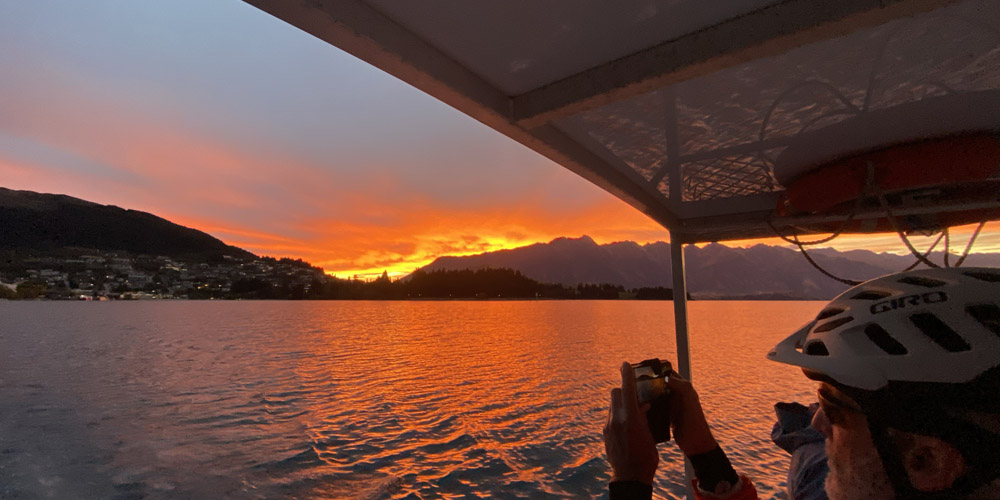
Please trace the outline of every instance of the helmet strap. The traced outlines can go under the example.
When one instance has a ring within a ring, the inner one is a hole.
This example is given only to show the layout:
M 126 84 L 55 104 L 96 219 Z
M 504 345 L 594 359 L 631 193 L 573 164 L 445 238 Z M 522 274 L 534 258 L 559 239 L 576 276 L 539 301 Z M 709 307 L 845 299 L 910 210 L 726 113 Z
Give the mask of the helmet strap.
M 889 432 L 890 426 L 884 421 L 880 419 L 869 417 L 868 421 L 873 443 L 880 457 L 884 469 L 893 486 L 896 500 L 952 500 L 965 497 L 992 480 L 990 472 L 979 468 L 973 468 L 965 475 L 957 480 L 950 489 L 931 492 L 920 491 L 913 486 L 903 460 L 903 455 Z
M 882 422 L 869 416 L 868 420 L 869 428 L 873 443 L 880 457 L 884 470 L 894 489 L 896 500 L 913 499 L 922 498 L 923 493 L 913 487 L 902 459 L 901 453 L 889 433 L 888 427 Z

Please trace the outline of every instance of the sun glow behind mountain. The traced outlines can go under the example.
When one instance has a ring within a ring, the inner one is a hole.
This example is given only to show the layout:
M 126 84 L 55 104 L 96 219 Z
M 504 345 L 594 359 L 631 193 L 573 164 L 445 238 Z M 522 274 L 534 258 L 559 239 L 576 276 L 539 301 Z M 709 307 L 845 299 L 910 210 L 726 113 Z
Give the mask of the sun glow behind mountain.
M 301 258 L 323 268 L 327 273 L 343 278 L 358 277 L 364 279 L 374 278 L 387 271 L 391 277 L 403 276 L 441 256 L 462 256 L 515 248 L 564 236 L 588 234 L 601 243 L 625 240 L 648 242 L 666 239 L 668 232 L 623 203 L 608 196 L 589 207 L 577 210 L 546 209 L 544 205 L 525 199 L 511 207 L 452 207 L 431 205 L 402 207 L 370 201 L 381 208 L 382 218 L 378 224 L 366 224 L 328 218 L 302 217 L 288 223 L 286 229 L 297 234 L 295 238 L 254 229 L 228 226 L 222 221 L 183 217 L 171 220 L 204 230 L 227 242 L 258 254 Z

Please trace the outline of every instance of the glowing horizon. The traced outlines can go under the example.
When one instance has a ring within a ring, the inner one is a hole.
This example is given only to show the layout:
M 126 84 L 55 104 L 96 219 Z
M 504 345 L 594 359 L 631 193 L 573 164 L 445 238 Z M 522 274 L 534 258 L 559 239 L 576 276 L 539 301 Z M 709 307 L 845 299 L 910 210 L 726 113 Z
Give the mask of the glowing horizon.
M 841 251 L 854 250 L 868 250 L 877 253 L 890 253 L 900 255 L 911 254 L 896 234 L 879 234 L 877 235 L 842 235 L 843 240 L 826 245 L 822 245 L 817 248 L 834 248 Z M 356 276 L 362 279 L 371 279 L 376 278 L 386 272 L 394 279 L 410 274 L 415 270 L 431 263 L 436 257 L 416 261 L 405 261 L 393 266 L 380 268 L 356 269 L 339 272 L 325 271 L 329 275 L 344 279 Z M 992 235 L 999 227 L 1000 223 L 994 222 L 987 224 L 976 241 L 971 253 L 991 253 L 1000 252 L 1000 246 Z M 952 228 L 952 238 L 957 239 L 958 245 L 952 244 L 950 255 L 960 256 L 976 225 Z M 743 248 L 759 244 L 791 248 L 795 247 L 776 238 L 718 242 L 726 246 Z M 486 250 L 452 253 L 447 256 L 466 256 L 517 248 L 537 243 L 546 243 L 550 240 L 502 244 Z M 929 237 L 909 236 L 911 242 L 921 251 L 925 251 L 933 242 L 937 235 Z M 599 245 L 623 241 L 618 239 L 602 240 L 591 236 Z M 647 241 L 635 241 L 641 245 L 661 241 L 669 241 L 669 237 L 657 240 Z M 943 251 L 943 243 L 934 248 L 935 252 Z M 575 238 L 589 235 L 564 235 L 563 237 Z M 871 245 L 874 240 L 878 245 Z M 702 247 L 707 243 L 697 244 Z

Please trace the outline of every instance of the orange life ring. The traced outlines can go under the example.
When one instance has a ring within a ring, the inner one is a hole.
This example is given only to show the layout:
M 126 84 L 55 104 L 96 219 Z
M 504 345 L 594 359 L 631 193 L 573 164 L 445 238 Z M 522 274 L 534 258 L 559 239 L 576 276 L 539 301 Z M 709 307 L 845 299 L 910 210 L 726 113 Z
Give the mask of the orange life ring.
M 845 203 L 854 201 L 865 193 L 869 166 L 874 166 L 873 188 L 883 193 L 912 189 L 984 180 L 997 173 L 1000 166 L 1000 139 L 992 134 L 980 134 L 930 140 L 900 145 L 851 157 L 819 168 L 803 175 L 788 185 L 778 204 L 777 215 L 818 214 L 826 213 Z

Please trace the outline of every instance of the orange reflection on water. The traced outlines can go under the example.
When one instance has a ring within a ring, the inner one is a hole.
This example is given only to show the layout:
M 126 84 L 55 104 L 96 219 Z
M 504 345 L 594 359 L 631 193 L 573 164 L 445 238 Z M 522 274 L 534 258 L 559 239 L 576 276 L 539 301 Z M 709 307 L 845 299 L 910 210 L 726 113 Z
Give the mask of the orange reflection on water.
M 619 383 L 617 368 L 623 359 L 636 361 L 654 356 L 674 359 L 671 307 L 668 302 L 456 301 L 452 302 L 359 302 L 315 305 L 304 319 L 309 332 L 294 338 L 303 355 L 294 367 L 302 388 L 323 395 L 311 400 L 305 423 L 313 449 L 333 477 L 370 488 L 388 488 L 384 496 L 470 494 L 488 496 L 513 484 L 563 497 L 598 496 L 608 475 L 600 434 L 611 388 Z M 740 465 L 761 468 L 760 463 L 779 463 L 781 454 L 767 442 L 773 401 L 812 398 L 813 386 L 795 370 L 764 361 L 765 350 L 814 314 L 819 303 L 691 303 L 695 377 L 719 437 L 747 451 L 735 459 L 754 462 Z M 665 446 L 664 487 L 671 488 L 682 463 L 676 448 Z M 326 487 L 318 496 L 337 497 L 336 490 Z

